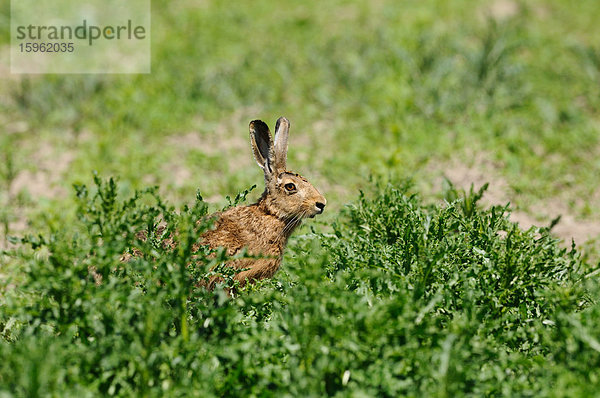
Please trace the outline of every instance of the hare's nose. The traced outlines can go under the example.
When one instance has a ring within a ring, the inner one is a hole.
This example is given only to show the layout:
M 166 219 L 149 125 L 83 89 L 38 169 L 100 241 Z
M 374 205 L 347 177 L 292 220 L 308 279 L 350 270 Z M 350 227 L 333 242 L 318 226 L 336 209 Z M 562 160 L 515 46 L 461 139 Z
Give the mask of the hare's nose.
M 319 210 L 319 213 L 322 213 L 324 209 L 325 205 L 325 203 L 320 202 L 316 202 L 315 205 Z

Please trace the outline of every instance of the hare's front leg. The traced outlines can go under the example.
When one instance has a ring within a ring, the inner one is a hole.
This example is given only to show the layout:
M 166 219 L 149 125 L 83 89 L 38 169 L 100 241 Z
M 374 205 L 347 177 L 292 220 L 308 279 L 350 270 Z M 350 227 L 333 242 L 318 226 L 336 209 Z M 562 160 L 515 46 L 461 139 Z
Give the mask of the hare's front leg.
M 251 268 L 242 272 L 238 273 L 235 277 L 236 280 L 240 281 L 240 285 L 243 286 L 248 281 L 253 282 L 253 281 L 267 278 L 271 278 L 275 274 L 279 267 L 281 262 L 281 258 L 271 258 L 267 259 L 259 259 L 254 261 Z

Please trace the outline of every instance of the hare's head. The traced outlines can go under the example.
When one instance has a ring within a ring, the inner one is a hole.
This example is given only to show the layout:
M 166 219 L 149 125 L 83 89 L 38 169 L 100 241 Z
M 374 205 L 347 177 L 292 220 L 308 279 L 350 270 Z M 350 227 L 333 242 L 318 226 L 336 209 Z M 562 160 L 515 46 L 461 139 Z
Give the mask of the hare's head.
M 286 164 L 288 144 L 288 138 L 290 123 L 286 118 L 280 117 L 276 122 L 274 142 L 268 127 L 262 120 L 255 120 L 251 122 L 249 127 L 252 147 L 255 159 L 264 172 L 266 189 L 263 198 L 266 202 L 268 211 L 282 219 L 298 219 L 315 216 L 322 213 L 326 204 L 326 200 L 316 188 L 306 179 L 298 174 L 286 170 Z

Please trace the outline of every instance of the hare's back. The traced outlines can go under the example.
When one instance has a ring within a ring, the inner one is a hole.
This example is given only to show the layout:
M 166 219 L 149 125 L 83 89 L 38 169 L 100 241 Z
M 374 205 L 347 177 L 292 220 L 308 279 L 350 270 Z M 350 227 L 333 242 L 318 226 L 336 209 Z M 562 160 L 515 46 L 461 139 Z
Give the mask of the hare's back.
M 281 255 L 284 243 L 280 239 L 283 222 L 276 218 L 260 211 L 256 205 L 252 205 L 242 207 L 235 207 L 219 214 L 214 229 L 206 232 L 203 236 L 203 241 L 214 248 L 219 247 L 227 247 L 229 256 L 235 254 L 246 247 L 251 255 Z

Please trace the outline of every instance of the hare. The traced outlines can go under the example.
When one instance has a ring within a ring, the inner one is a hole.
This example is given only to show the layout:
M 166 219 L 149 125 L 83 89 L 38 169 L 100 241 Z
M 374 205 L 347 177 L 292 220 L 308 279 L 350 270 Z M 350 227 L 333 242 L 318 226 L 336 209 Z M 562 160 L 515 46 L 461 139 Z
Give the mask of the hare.
M 214 214 L 215 220 L 214 229 L 206 231 L 201 235 L 200 244 L 207 245 L 211 248 L 225 247 L 228 255 L 234 255 L 246 247 L 249 254 L 261 258 L 233 260 L 226 265 L 238 269 L 245 269 L 235 276 L 242 286 L 248 281 L 253 281 L 272 277 L 279 268 L 288 238 L 301 223 L 303 219 L 323 213 L 326 203 L 324 196 L 306 179 L 300 175 L 286 170 L 286 164 L 290 123 L 285 117 L 281 117 L 276 121 L 274 142 L 267 124 L 260 120 L 251 121 L 249 125 L 251 146 L 255 160 L 264 173 L 265 189 L 258 201 L 252 205 L 233 207 L 223 212 Z M 207 288 L 212 289 L 221 278 L 215 276 L 207 283 Z

